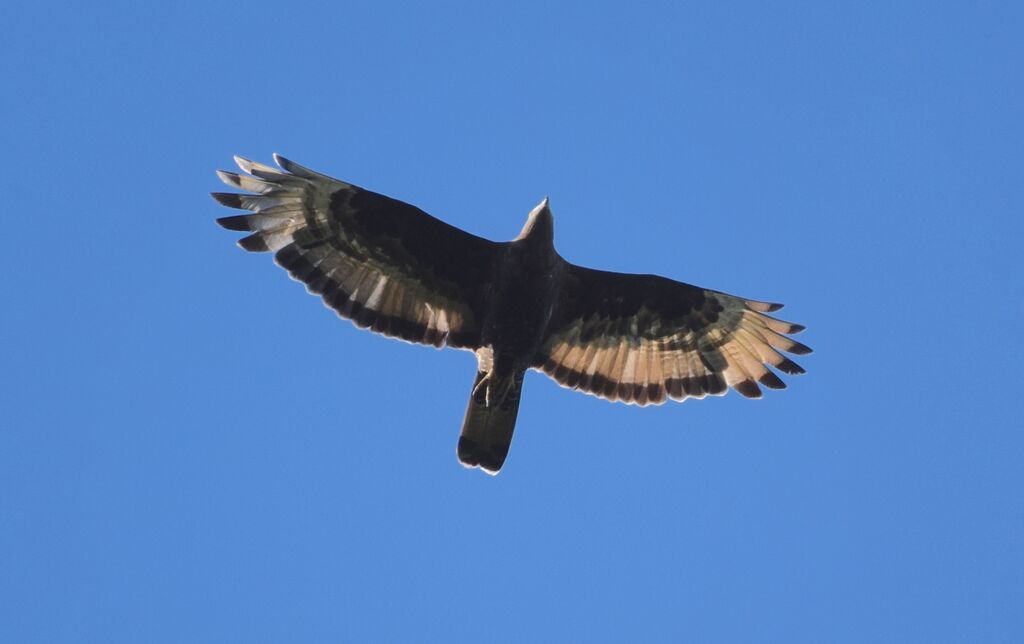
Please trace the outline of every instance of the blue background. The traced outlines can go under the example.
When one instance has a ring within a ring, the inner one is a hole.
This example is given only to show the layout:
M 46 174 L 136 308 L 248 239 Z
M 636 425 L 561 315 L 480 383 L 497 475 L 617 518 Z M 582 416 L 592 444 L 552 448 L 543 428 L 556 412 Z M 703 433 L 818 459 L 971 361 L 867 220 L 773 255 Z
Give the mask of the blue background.
M 505 3 L 203 3 L 8 6 L 1 45 L 3 240 L 0 401 L 0 640 L 7 642 L 442 641 L 1019 641 L 1024 628 L 1024 429 L 1020 410 L 1024 108 L 1022 11 L 1016 3 Z M 244 254 L 212 220 L 227 213 L 207 197 L 235 152 L 266 162 L 272 152 L 407 201 L 478 235 L 509 240 L 541 197 L 551 195 L 558 250 L 572 262 L 613 270 L 653 272 L 739 295 L 788 303 L 781 317 L 808 325 L 807 373 L 758 402 L 730 396 L 638 410 L 570 392 L 537 373 L 527 377 L 515 444 L 497 479 L 459 467 L 453 451 L 475 368 L 471 354 L 406 346 L 341 322 L 263 256 Z

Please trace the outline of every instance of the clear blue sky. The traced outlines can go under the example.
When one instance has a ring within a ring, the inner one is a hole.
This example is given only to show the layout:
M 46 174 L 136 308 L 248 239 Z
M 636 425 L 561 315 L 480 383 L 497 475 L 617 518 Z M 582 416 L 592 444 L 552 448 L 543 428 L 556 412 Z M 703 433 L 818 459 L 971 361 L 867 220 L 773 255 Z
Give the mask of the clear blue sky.
M 1024 423 L 1020 412 L 1024 150 L 1024 14 L 1016 3 L 576 3 L 454 4 L 202 2 L 152 7 L 137 3 L 68 6 L 22 3 L 6 7 L 0 43 L 4 243 L 0 332 L 0 642 L 438 641 L 1017 642 L 1024 631 Z M 368 334 L 338 319 L 263 256 L 244 254 L 212 220 L 226 213 L 206 196 L 236 153 L 266 161 L 275 150 L 322 171 L 408 201 L 462 228 L 495 239 L 511 239 L 541 196 L 551 196 L 559 251 L 572 262 L 613 270 L 652 272 L 744 296 L 786 302 L 785 318 L 808 325 L 808 374 L 755 402 L 736 395 L 640 410 L 569 392 L 536 372 L 527 377 L 516 438 L 505 470 L 496 479 L 458 466 L 454 449 L 475 366 L 471 354 L 414 347 Z

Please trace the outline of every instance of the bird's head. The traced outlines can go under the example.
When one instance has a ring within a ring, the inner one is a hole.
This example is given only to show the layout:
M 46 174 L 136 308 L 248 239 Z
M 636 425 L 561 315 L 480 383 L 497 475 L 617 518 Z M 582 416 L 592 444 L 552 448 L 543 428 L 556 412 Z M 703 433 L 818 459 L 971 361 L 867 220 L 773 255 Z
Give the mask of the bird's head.
M 529 213 L 528 218 L 521 231 L 515 241 L 527 239 L 544 242 L 550 245 L 553 241 L 553 216 L 549 206 L 549 199 L 546 197 Z

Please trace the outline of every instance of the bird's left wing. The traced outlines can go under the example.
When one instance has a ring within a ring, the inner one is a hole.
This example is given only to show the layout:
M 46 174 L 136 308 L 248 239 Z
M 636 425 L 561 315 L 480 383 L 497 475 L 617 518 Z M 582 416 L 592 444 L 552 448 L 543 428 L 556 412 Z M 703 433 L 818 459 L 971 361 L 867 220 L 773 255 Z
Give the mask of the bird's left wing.
M 442 347 L 476 348 L 479 338 L 478 324 L 500 244 L 475 236 L 447 224 L 410 205 L 321 174 L 276 155 L 280 169 L 235 157 L 244 174 L 218 171 L 223 182 L 254 194 L 213 193 L 212 197 L 225 206 L 252 211 L 248 214 L 217 219 L 224 228 L 253 233 L 239 241 L 240 247 L 253 252 L 273 251 L 276 262 L 339 314 L 358 325 L 399 339 Z
M 749 300 L 652 275 L 637 275 L 593 270 L 569 264 L 563 274 L 561 288 L 545 337 L 532 365 L 563 385 L 611 400 L 643 405 L 663 403 L 668 397 L 677 400 L 724 394 L 730 386 L 746 397 L 761 397 L 758 382 L 775 390 L 786 386 L 766 365 L 789 374 L 804 373 L 802 368 L 779 351 L 805 355 L 811 349 L 785 336 L 802 331 L 804 327 L 767 316 L 782 305 Z

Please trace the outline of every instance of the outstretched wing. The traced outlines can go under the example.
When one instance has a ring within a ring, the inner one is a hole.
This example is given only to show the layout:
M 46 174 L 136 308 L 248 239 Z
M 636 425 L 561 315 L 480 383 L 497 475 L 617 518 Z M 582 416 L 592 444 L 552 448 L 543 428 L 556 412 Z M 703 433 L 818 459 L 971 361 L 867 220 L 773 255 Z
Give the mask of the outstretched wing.
M 217 219 L 224 228 L 254 233 L 238 241 L 241 247 L 253 252 L 272 251 L 278 263 L 341 316 L 352 320 L 357 326 L 412 342 L 474 349 L 478 344 L 479 321 L 499 244 L 472 235 L 436 219 L 413 206 L 315 172 L 275 155 L 279 169 L 234 157 L 244 174 L 221 171 L 217 174 L 227 184 L 255 194 L 213 193 L 213 197 L 223 205 L 253 213 Z
M 637 275 L 600 271 L 567 264 L 558 300 L 545 337 L 533 365 L 563 385 L 611 400 L 643 405 L 659 404 L 670 398 L 677 400 L 724 394 L 730 386 L 746 397 L 761 397 L 758 383 L 777 390 L 786 386 L 766 365 L 788 374 L 802 374 L 804 369 L 780 353 L 807 354 L 812 350 L 784 335 L 802 331 L 804 327 L 775 319 L 764 314 L 778 309 L 781 305 L 748 300 L 651 275 Z

